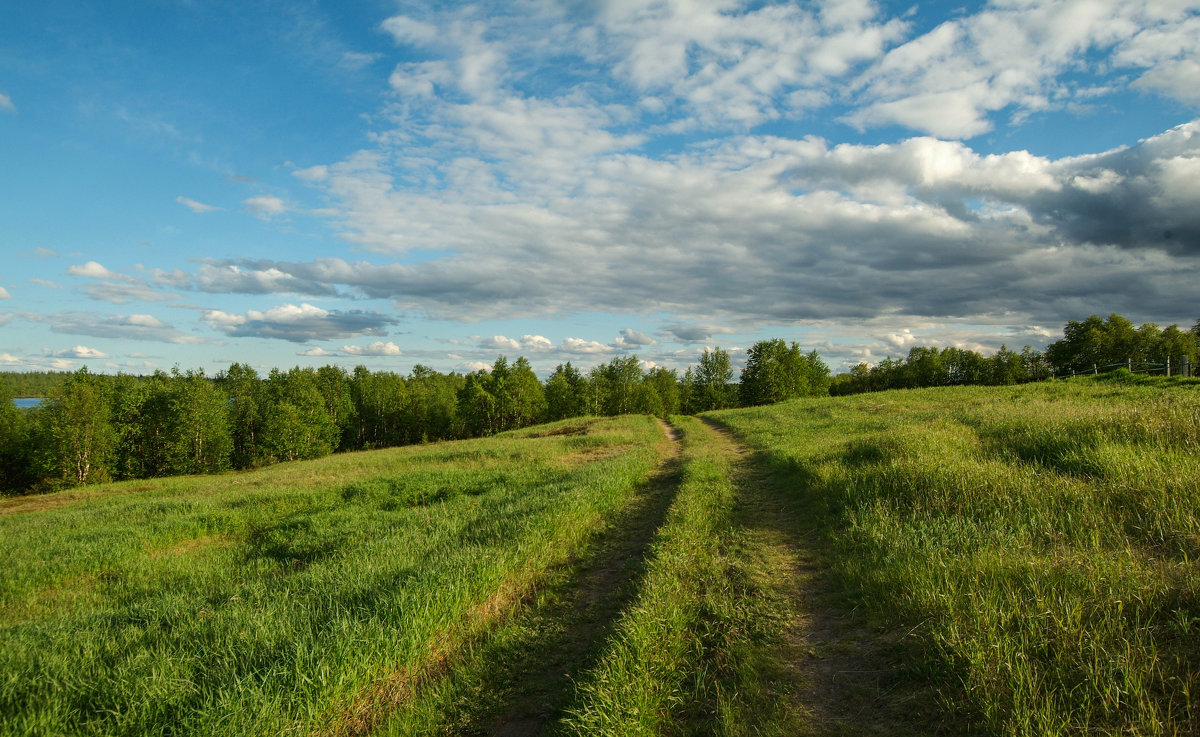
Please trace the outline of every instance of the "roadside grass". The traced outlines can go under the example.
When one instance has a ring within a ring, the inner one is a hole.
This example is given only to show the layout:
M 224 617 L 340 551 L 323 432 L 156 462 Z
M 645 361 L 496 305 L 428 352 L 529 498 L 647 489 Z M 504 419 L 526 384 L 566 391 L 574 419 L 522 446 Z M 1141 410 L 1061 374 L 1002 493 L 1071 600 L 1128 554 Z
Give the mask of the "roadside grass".
M 672 417 L 672 422 L 683 435 L 682 478 L 676 498 L 650 551 L 650 560 L 639 592 L 616 625 L 614 634 L 594 669 L 579 680 L 575 701 L 557 733 L 574 735 L 795 734 L 795 716 L 781 697 L 765 651 L 781 644 L 787 602 L 766 595 L 754 582 L 762 563 L 740 554 L 741 534 L 734 517 L 735 494 L 729 444 L 695 417 Z
M 906 634 L 908 667 L 938 687 L 945 712 L 983 732 L 1018 735 L 1083 734 L 1200 735 L 1200 445 L 1200 394 L 1194 384 L 1086 379 L 1006 388 L 969 387 L 892 392 L 796 402 L 711 414 L 762 454 L 775 475 L 788 480 L 803 510 L 823 532 L 835 578 L 877 626 Z
M 141 735 L 364 734 L 382 723 L 424 684 L 435 680 L 538 592 L 631 498 L 653 468 L 665 438 L 651 417 L 575 420 L 487 439 L 343 455 L 244 473 L 111 484 L 25 502 L 0 503 L 0 734 Z

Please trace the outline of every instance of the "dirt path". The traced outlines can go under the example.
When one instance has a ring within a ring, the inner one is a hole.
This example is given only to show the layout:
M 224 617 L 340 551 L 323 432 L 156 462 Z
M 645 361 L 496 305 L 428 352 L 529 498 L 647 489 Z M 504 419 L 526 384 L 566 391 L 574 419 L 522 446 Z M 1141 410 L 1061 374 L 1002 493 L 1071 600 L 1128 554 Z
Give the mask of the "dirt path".
M 855 611 L 828 571 L 829 566 L 821 551 L 820 532 L 805 522 L 797 501 L 794 485 L 770 472 L 765 460 L 754 455 L 721 425 L 705 422 L 727 441 L 736 493 L 735 520 L 742 538 L 741 554 L 753 559 L 752 568 L 769 573 L 756 582 L 766 596 L 776 598 L 786 618 L 776 664 L 782 670 L 780 686 L 805 726 L 806 735 L 924 735 L 945 733 L 937 717 L 935 695 L 920 687 L 903 665 L 901 638 L 894 634 L 872 630 Z
M 637 499 L 604 533 L 592 557 L 576 566 L 561 598 L 531 611 L 524 625 L 538 632 L 536 646 L 528 648 L 509 664 L 499 686 L 504 690 L 502 707 L 490 715 L 476 715 L 468 720 L 475 725 L 464 733 L 512 737 L 548 733 L 567 705 L 573 690 L 573 677 L 591 668 L 603 642 L 609 637 L 622 611 L 631 601 L 646 570 L 648 549 L 664 520 L 679 484 L 680 434 L 666 422 L 658 420 L 670 442 L 665 445 L 654 474 Z

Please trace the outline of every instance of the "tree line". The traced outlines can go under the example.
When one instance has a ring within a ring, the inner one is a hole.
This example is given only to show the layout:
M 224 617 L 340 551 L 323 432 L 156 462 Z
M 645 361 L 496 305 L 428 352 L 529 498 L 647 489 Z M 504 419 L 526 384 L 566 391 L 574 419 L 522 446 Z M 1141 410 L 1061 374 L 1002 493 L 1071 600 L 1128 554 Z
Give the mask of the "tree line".
M 1188 331 L 1174 324 L 1163 329 L 1154 322 L 1137 326 L 1121 315 L 1112 312 L 1106 319 L 1095 314 L 1082 321 L 1069 321 L 1064 327 L 1064 336 L 1040 352 L 1027 345 L 1018 353 L 1004 346 L 990 357 L 962 348 L 913 346 L 905 358 L 895 359 L 889 357 L 873 366 L 864 362 L 856 365 L 848 372 L 834 377 L 829 390 L 832 396 L 895 389 L 959 385 L 1008 385 L 1109 369 L 1122 366 L 1138 369 L 1167 363 L 1168 356 L 1177 367 L 1185 360 L 1194 368 L 1200 361 L 1200 320 Z
M 0 378 L 0 489 L 9 493 L 43 491 L 114 480 L 211 473 L 323 456 L 331 453 L 481 436 L 575 416 L 644 413 L 664 416 L 828 394 L 830 371 L 818 355 L 778 339 L 762 341 L 751 347 L 737 385 L 728 352 L 708 349 L 683 375 L 660 366 L 644 370 L 636 355 L 622 356 L 583 372 L 569 362 L 559 365 L 543 383 L 523 356 L 512 362 L 501 355 L 488 371 L 444 374 L 419 364 L 406 376 L 359 366 L 349 372 L 339 367 L 274 369 L 262 377 L 248 364 L 236 363 L 212 378 L 199 371 L 157 372 L 150 376 L 92 374 L 85 368 L 60 377 L 41 408 L 15 409 L 6 376 Z
M 14 397 L 30 397 L 35 398 L 49 396 L 55 389 L 63 384 L 72 373 L 68 371 L 39 371 L 19 372 L 12 371 L 8 372 L 0 372 L 0 384 L 4 384 Z

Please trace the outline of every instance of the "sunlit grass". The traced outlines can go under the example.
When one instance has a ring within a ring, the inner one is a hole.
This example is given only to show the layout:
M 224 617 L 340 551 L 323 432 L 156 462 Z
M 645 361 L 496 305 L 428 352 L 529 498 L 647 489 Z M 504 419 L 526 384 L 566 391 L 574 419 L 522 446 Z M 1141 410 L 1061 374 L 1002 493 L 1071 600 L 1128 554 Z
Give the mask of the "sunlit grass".
M 106 485 L 0 509 L 0 734 L 277 734 L 289 732 L 355 733 L 385 717 L 415 678 L 434 672 L 462 646 L 535 591 L 548 571 L 584 544 L 652 469 L 663 437 L 649 417 L 567 423 L 489 439 L 330 457 L 240 474 Z
M 881 625 L 911 630 L 920 645 L 914 652 L 940 686 L 948 709 L 1007 734 L 1191 734 L 1200 719 L 1200 574 L 1200 392 L 1189 384 L 1132 386 L 1081 380 L 1010 388 L 970 388 L 893 392 L 827 401 L 804 400 L 771 407 L 719 413 L 719 419 L 767 454 L 775 471 L 788 477 L 808 512 L 823 521 L 840 580 Z
M 754 563 L 740 555 L 738 522 L 733 518 L 736 495 L 727 443 L 694 417 L 674 417 L 672 421 L 683 434 L 682 479 L 676 498 L 651 550 L 651 560 L 635 601 L 624 613 L 597 666 L 579 682 L 576 702 L 564 722 L 565 735 L 757 734 L 785 733 L 786 715 L 762 668 L 762 648 L 775 645 L 780 632 L 775 603 L 753 584 Z

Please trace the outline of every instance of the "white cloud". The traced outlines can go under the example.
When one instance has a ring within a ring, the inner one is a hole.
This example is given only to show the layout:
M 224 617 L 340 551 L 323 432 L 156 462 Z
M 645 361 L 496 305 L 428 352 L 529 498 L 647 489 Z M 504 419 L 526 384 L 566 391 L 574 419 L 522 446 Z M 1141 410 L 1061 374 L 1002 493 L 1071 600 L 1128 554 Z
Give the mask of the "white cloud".
M 204 261 L 193 279 L 170 274 L 163 274 L 159 277 L 165 282 L 193 286 L 201 291 L 214 293 L 273 294 L 291 293 L 319 296 L 333 296 L 338 292 L 335 288 L 318 280 L 296 276 L 269 265 L 257 269 L 253 263 L 247 266 L 226 262 Z
M 359 70 L 371 65 L 381 57 L 381 54 L 373 53 L 365 53 L 349 51 L 343 52 L 339 61 L 338 66 L 344 69 L 355 71 Z
M 552 346 L 552 341 L 545 337 L 540 335 L 534 335 L 526 334 L 521 337 L 521 345 L 524 350 L 537 353 L 551 350 Z
M 30 278 L 28 282 L 41 286 L 53 289 L 65 289 L 63 286 L 51 281 L 39 278 Z
M 992 114 L 1008 109 L 1018 121 L 1032 112 L 1066 106 L 1073 96 L 1088 97 L 1088 87 L 1061 78 L 1065 72 L 1101 72 L 1106 65 L 1147 69 L 1137 83 L 1188 102 L 1196 102 L 1200 66 L 1193 61 L 1200 52 L 1200 21 L 1193 3 L 1155 5 L 1111 0 L 1087 2 L 990 4 L 978 12 L 945 23 L 890 50 L 851 84 L 856 108 L 844 118 L 857 126 L 877 126 L 895 123 L 944 137 L 969 138 L 993 129 Z
M 477 343 L 480 348 L 495 350 L 518 351 L 521 349 L 521 344 L 517 341 L 501 335 L 478 338 Z
M 176 196 L 176 202 L 189 208 L 192 212 L 199 213 L 206 213 L 223 209 L 222 208 L 206 204 L 184 196 Z
M 257 217 L 266 220 L 284 213 L 290 209 L 286 202 L 281 198 L 271 195 L 262 195 L 249 198 L 243 201 L 245 208 Z
M 395 319 L 378 313 L 358 310 L 331 311 L 306 303 L 300 305 L 286 304 L 277 306 L 264 311 L 249 310 L 244 314 L 236 314 L 218 310 L 205 310 L 202 317 L 213 329 L 234 337 L 274 338 L 296 342 L 345 338 L 361 335 L 383 335 L 386 326 L 394 323 Z
M 324 165 L 318 165 L 307 168 L 296 170 L 292 172 L 293 176 L 308 182 L 321 182 L 328 178 L 328 167 Z
M 55 351 L 45 351 L 46 355 L 59 358 L 94 359 L 102 359 L 110 357 L 103 352 L 96 349 L 81 345 L 77 345 L 70 349 Z
M 347 345 L 343 346 L 343 350 L 346 355 L 353 356 L 401 356 L 403 354 L 399 346 L 393 342 L 386 342 L 376 341 L 365 346 Z
M 657 344 L 658 341 L 644 333 L 631 328 L 626 328 L 621 330 L 614 344 L 620 348 L 635 348 Z
M 0 111 L 15 114 L 18 110 L 8 95 L 0 93 Z
M 717 334 L 736 334 L 736 329 L 730 327 L 700 324 L 676 324 L 663 327 L 664 332 L 672 336 L 675 340 L 687 343 L 705 341 Z
M 312 357 L 327 357 L 337 355 L 336 353 L 331 352 L 319 347 L 313 347 L 313 348 L 301 350 L 296 352 L 297 355 Z
M 50 324 L 50 330 L 56 333 L 115 339 L 138 340 L 179 344 L 197 344 L 207 342 L 203 339 L 183 332 L 149 314 L 139 313 L 124 315 L 100 315 L 89 312 L 69 312 L 49 315 L 25 315 L 26 319 Z
M 89 261 L 81 265 L 73 265 L 68 268 L 65 273 L 69 275 L 114 281 L 133 281 L 132 277 L 114 272 L 108 269 L 101 264 L 95 261 Z
M 7 300 L 12 298 L 8 291 L 4 287 L 0 286 L 0 300 Z
M 561 343 L 560 350 L 565 353 L 587 355 L 612 353 L 611 347 L 598 342 L 576 338 L 568 337 Z
M 492 365 L 482 361 L 467 361 L 460 365 L 469 372 L 476 372 L 481 371 L 490 372 Z
M 79 290 L 92 299 L 119 304 L 126 304 L 137 301 L 158 302 L 176 299 L 178 295 L 160 292 L 141 278 L 111 271 L 96 261 L 90 261 L 80 265 L 72 265 L 66 271 L 67 275 L 80 276 L 98 281 L 80 286 Z
M 1200 104 L 1200 63 L 1193 59 L 1181 59 L 1161 62 L 1154 68 L 1144 74 L 1136 81 L 1136 85 L 1156 90 L 1189 104 Z

